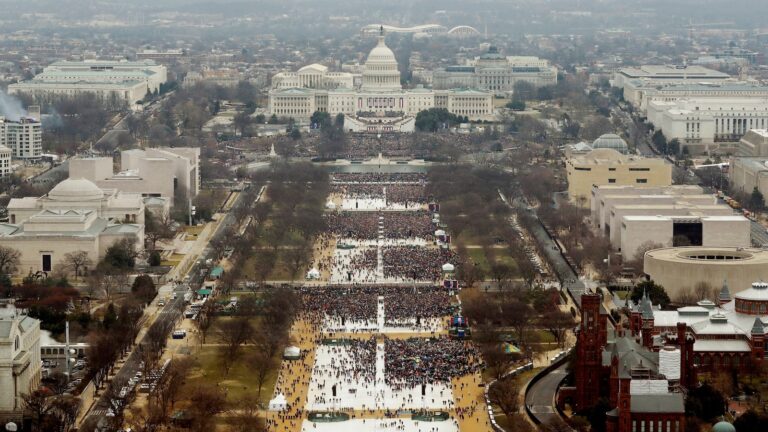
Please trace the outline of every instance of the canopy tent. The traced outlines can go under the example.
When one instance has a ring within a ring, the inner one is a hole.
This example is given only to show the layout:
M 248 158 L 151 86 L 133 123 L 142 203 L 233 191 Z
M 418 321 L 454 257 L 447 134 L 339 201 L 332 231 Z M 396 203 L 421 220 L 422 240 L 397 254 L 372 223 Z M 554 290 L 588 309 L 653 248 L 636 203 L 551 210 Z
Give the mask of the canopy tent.
M 292 360 L 299 359 L 301 355 L 301 349 L 295 346 L 290 346 L 286 348 L 285 347 L 283 358 L 285 359 Z
M 280 393 L 273 399 L 269 401 L 269 405 L 268 407 L 269 411 L 283 411 L 287 409 L 287 401 L 284 395 Z
M 455 267 L 453 264 L 447 263 L 442 266 L 442 271 L 445 272 L 451 272 L 455 271 Z
M 327 209 L 331 209 L 332 210 L 336 209 L 336 204 L 330 201 L 328 203 L 327 201 L 326 207 Z
M 321 275 L 319 270 L 315 268 L 311 268 L 307 273 L 306 278 L 309 279 L 319 279 Z
M 219 279 L 223 274 L 224 272 L 224 268 L 220 266 L 215 266 L 210 273 L 211 278 L 215 279 Z
M 520 348 L 515 345 L 511 343 L 506 342 L 502 344 L 501 349 L 502 347 L 502 352 L 506 354 L 520 354 L 521 352 Z
M 434 232 L 434 235 L 437 237 L 445 236 L 446 234 L 445 230 L 439 229 Z
M 197 291 L 197 294 L 202 297 L 207 297 L 211 295 L 212 291 L 211 289 L 206 289 L 204 288 Z

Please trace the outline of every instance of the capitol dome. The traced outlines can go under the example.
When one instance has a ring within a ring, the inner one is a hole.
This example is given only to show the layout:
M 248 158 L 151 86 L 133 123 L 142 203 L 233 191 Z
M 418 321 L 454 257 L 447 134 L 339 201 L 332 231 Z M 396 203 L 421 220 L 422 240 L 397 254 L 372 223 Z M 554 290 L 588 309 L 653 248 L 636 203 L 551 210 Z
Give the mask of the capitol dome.
M 365 63 L 365 67 L 362 78 L 363 82 L 362 86 L 363 90 L 371 91 L 398 91 L 402 89 L 400 81 L 400 74 L 397 61 L 393 52 L 386 44 L 384 34 L 382 29 L 376 46 L 370 52 Z
M 59 201 L 87 201 L 103 199 L 104 195 L 103 191 L 91 181 L 81 178 L 70 178 L 61 182 L 52 189 L 48 194 L 48 199 Z
M 628 154 L 628 146 L 626 142 L 619 136 L 615 134 L 605 134 L 595 139 L 591 147 L 594 149 L 606 148 L 615 150 L 623 154 Z

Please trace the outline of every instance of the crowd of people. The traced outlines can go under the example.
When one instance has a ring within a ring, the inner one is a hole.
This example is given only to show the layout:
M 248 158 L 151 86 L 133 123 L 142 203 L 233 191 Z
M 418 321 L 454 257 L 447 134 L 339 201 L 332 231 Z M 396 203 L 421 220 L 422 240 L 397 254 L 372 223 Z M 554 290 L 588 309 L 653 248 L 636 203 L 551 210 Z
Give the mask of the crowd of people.
M 316 364 L 313 369 L 313 380 L 317 381 L 318 390 L 323 390 L 341 383 L 351 386 L 361 382 L 371 382 L 375 381 L 376 361 L 376 351 L 377 343 L 374 336 L 367 339 L 346 339 L 338 341 L 334 344 L 324 344 L 322 349 L 330 350 L 330 365 L 322 365 Z M 321 394 L 315 396 L 314 403 L 319 404 L 334 402 Z M 342 401 L 340 397 L 338 403 Z
M 400 326 L 420 319 L 444 317 L 450 315 L 450 298 L 446 290 L 441 287 L 387 287 L 381 291 L 384 298 L 385 324 L 389 326 Z
M 316 324 L 326 317 L 341 318 L 359 322 L 376 322 L 377 312 L 377 299 L 378 291 L 376 287 L 370 286 L 340 286 L 335 287 L 312 288 L 302 292 L 302 307 L 313 319 Z
M 360 240 L 373 240 L 378 237 L 379 225 L 379 214 L 375 212 L 327 212 L 325 215 L 326 224 L 328 231 L 339 237 Z
M 428 384 L 441 383 L 449 383 L 452 378 L 464 376 L 478 371 L 483 366 L 479 351 L 473 343 L 443 337 L 435 339 L 414 338 L 402 339 L 385 339 L 385 379 L 388 385 L 395 387 L 411 387 Z
M 394 246 L 383 248 L 384 277 L 399 278 L 405 280 L 423 280 L 438 281 L 442 275 L 442 266 L 448 262 L 458 268 L 460 259 L 457 253 L 451 250 L 441 249 L 433 249 L 415 246 Z
M 404 183 L 408 182 L 410 183 L 423 182 L 427 180 L 427 173 L 387 173 L 373 172 L 371 173 L 331 173 L 331 181 L 337 183 L 341 182 L 348 183 Z
M 432 221 L 430 214 L 425 211 L 398 211 L 394 212 L 326 212 L 325 217 L 326 225 L 329 232 L 341 238 L 360 240 L 377 240 L 381 227 L 385 239 L 400 239 L 421 238 L 429 241 L 433 239 L 436 226 Z

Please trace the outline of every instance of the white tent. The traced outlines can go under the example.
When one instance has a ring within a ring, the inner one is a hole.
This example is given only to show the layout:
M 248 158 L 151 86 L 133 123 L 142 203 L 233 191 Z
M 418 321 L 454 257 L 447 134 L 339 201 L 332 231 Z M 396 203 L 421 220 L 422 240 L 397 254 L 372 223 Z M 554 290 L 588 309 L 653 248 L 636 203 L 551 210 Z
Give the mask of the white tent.
M 331 209 L 336 209 L 336 204 L 330 201 L 328 201 L 326 205 L 326 208 Z
M 455 267 L 453 264 L 447 263 L 442 266 L 442 271 L 445 272 L 451 272 L 455 271 Z
M 320 272 L 318 269 L 314 268 L 313 268 L 307 272 L 307 274 L 306 278 L 309 279 L 319 279 L 320 277 Z
M 445 236 L 446 234 L 447 233 L 443 230 L 439 229 L 434 232 L 434 234 L 436 237 Z
M 280 393 L 273 399 L 269 401 L 269 408 L 268 406 L 269 411 L 283 411 L 287 409 L 287 401 L 284 395 Z
M 301 353 L 300 348 L 299 348 L 295 346 L 290 346 L 286 348 L 285 348 L 283 357 L 286 359 L 296 359 L 300 358 Z

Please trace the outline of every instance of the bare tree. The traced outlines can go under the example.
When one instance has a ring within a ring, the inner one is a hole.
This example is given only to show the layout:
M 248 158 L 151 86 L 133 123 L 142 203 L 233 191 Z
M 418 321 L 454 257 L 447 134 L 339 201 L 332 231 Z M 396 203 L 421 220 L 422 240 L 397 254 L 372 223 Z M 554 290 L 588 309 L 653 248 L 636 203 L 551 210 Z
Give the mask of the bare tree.
M 222 322 L 219 334 L 223 344 L 220 350 L 220 354 L 222 366 L 226 376 L 229 372 L 232 365 L 237 359 L 241 353 L 241 346 L 249 340 L 253 334 L 253 329 L 247 317 L 240 317 Z
M 507 416 L 510 416 L 519 411 L 519 397 L 520 387 L 515 377 L 509 377 L 497 381 L 491 386 L 488 392 L 489 399 L 492 404 L 498 406 L 501 411 Z
M 265 424 L 259 416 L 259 403 L 258 399 L 254 399 L 251 395 L 246 395 L 236 403 L 237 409 L 229 422 L 236 432 L 262 432 L 266 431 Z
M 709 299 L 713 292 L 714 291 L 712 286 L 709 282 L 703 281 L 698 281 L 694 286 L 693 291 L 695 296 L 698 301 Z M 713 298 L 715 299 L 710 300 L 717 300 L 717 298 Z
M 568 330 L 574 326 L 574 322 L 572 317 L 569 313 L 564 312 L 557 308 L 552 308 L 541 317 L 541 323 L 543 327 L 547 329 L 547 331 L 551 333 L 557 342 L 559 347 L 563 347 L 565 342 L 565 338 Z
M 190 408 L 193 419 L 192 430 L 198 432 L 202 432 L 211 430 L 210 426 L 213 422 L 216 415 L 222 413 L 226 408 L 226 398 L 220 388 L 210 387 L 198 387 L 192 391 L 190 398 L 191 403 Z
M 257 400 L 261 399 L 262 388 L 268 375 L 277 368 L 278 363 L 274 358 L 269 356 L 266 352 L 259 350 L 250 358 L 250 365 L 258 386 L 257 395 Z
M 92 265 L 92 261 L 86 251 L 79 250 L 74 252 L 66 253 L 64 257 L 64 262 L 67 268 L 73 271 L 76 279 L 81 275 L 81 270 L 86 271 Z
M 0 274 L 4 274 L 8 275 L 13 274 L 17 271 L 18 266 L 20 262 L 21 253 L 17 250 L 10 247 L 0 246 Z

